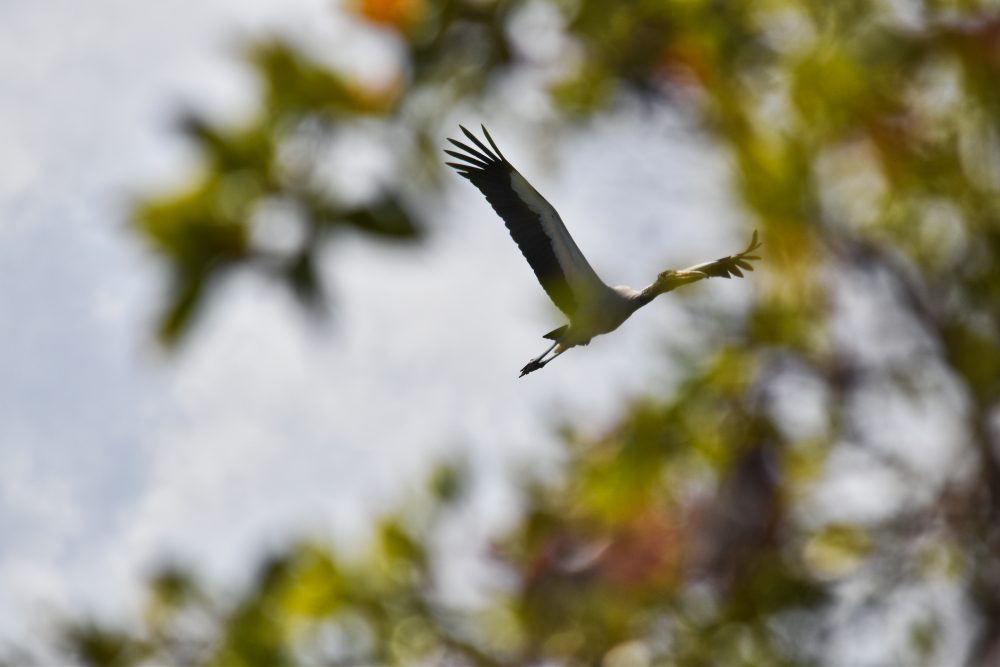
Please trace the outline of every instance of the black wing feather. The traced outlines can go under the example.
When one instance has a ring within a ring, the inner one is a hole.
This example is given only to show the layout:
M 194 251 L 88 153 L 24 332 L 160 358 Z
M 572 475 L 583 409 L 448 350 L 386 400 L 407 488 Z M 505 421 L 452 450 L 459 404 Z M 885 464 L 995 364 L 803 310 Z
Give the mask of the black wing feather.
M 486 153 L 489 157 L 496 161 L 503 161 L 496 156 L 476 137 L 472 133 L 462 126 L 459 127 L 465 135 L 480 149 Z
M 481 125 L 484 135 L 501 160 L 506 161 L 506 160 L 500 151 L 490 135 L 486 129 L 484 125 Z
M 485 154 L 450 138 L 450 142 L 476 158 L 465 157 L 449 151 L 445 152 L 472 164 L 446 163 L 471 182 L 482 192 L 496 212 L 504 221 L 507 228 L 534 272 L 540 283 L 557 307 L 570 317 L 575 311 L 577 306 L 574 296 L 553 249 L 552 241 L 545 232 L 539 214 L 535 213 L 515 192 L 511 183 L 511 174 L 516 170 L 504 159 L 487 133 L 487 138 L 500 158 L 495 155 L 465 128 L 460 126 L 463 132 Z
M 480 168 L 484 168 L 488 166 L 488 164 L 475 159 L 463 154 L 454 151 L 448 150 L 444 150 L 445 153 L 451 156 L 469 163 Z
M 463 143 L 449 138 L 448 141 L 457 147 L 475 156 L 480 160 L 484 162 L 489 162 L 494 160 L 497 158 L 490 158 Z
M 737 254 L 721 258 L 713 262 L 697 265 L 685 270 L 686 272 L 695 271 L 700 272 L 708 277 L 719 277 L 728 279 L 733 275 L 743 278 L 743 274 L 740 269 L 754 271 L 748 260 L 760 260 L 759 256 L 748 254 L 760 247 L 757 230 L 755 230 L 750 244 L 746 250 Z

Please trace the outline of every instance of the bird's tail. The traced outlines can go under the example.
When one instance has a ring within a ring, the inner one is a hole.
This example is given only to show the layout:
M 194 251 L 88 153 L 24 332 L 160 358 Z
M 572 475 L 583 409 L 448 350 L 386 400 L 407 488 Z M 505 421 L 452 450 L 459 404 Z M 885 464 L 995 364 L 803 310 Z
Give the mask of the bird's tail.
M 544 335 L 543 338 L 555 341 L 558 341 L 568 329 L 569 325 L 568 324 L 560 327 Z

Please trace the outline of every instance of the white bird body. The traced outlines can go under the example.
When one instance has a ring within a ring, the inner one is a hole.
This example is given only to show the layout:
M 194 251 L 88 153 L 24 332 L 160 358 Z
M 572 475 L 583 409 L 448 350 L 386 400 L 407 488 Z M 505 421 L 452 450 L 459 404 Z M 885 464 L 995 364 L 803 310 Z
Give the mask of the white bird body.
M 600 279 L 576 244 L 556 210 L 506 161 L 483 126 L 483 131 L 496 155 L 462 126 L 462 131 L 482 152 L 454 140 L 448 140 L 466 153 L 445 152 L 469 164 L 447 163 L 480 189 L 503 220 L 545 290 L 553 301 L 570 319 L 570 323 L 545 335 L 553 344 L 546 352 L 530 361 L 521 371 L 522 376 L 539 369 L 570 348 L 588 344 L 593 337 L 614 331 L 637 310 L 650 302 L 658 295 L 672 290 L 681 285 L 714 276 L 729 278 L 732 274 L 742 277 L 741 269 L 753 271 L 749 261 L 760 258 L 748 254 L 759 246 L 756 231 L 750 245 L 744 252 L 692 267 L 683 271 L 665 271 L 659 274 L 655 282 L 640 292 L 626 286 L 610 287 Z M 543 362 L 543 358 L 554 350 L 553 356 Z
M 639 299 L 641 293 L 629 287 L 622 286 L 612 288 L 602 284 L 602 288 L 595 290 L 580 300 L 579 307 L 572 317 L 564 338 L 560 339 L 555 349 L 558 352 L 577 345 L 585 345 L 595 336 L 612 332 L 618 328 L 642 305 Z

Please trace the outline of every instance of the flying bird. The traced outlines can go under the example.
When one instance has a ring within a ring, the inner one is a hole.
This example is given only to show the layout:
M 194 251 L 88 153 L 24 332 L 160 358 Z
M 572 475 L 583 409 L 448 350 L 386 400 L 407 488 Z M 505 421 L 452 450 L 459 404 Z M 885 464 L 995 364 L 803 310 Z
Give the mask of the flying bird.
M 637 310 L 649 303 L 657 296 L 683 285 L 711 277 L 744 277 L 740 269 L 753 271 L 750 261 L 761 259 L 750 254 L 760 246 L 756 230 L 747 249 L 740 253 L 678 271 L 667 270 L 659 274 L 652 284 L 640 291 L 625 286 L 609 287 L 599 278 L 575 243 L 556 210 L 536 191 L 502 155 L 483 125 L 482 129 L 492 151 L 464 127 L 459 128 L 479 150 L 449 138 L 449 142 L 464 152 L 444 151 L 463 163 L 446 162 L 479 189 L 501 218 L 551 300 L 571 321 L 543 336 L 554 343 L 541 355 L 532 359 L 521 370 L 521 377 L 541 368 L 572 347 L 588 344 L 593 337 L 614 331 Z

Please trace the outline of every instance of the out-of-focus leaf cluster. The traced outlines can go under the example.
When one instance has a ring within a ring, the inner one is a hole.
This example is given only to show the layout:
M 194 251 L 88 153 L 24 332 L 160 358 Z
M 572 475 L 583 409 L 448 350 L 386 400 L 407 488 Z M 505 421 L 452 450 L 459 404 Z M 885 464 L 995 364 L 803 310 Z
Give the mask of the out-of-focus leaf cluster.
M 129 632 L 87 622 L 68 626 L 63 636 L 68 655 L 87 665 L 185 664 L 192 665 L 380 664 L 532 665 L 551 661 L 566 664 L 730 664 L 790 664 L 796 657 L 795 637 L 776 639 L 771 623 L 780 611 L 784 629 L 795 630 L 796 614 L 807 615 L 823 603 L 826 594 L 774 535 L 782 510 L 770 468 L 774 442 L 750 442 L 717 500 L 692 504 L 678 497 L 661 476 L 703 455 L 674 448 L 629 452 L 644 429 L 671 429 L 678 417 L 676 402 L 642 407 L 620 429 L 588 447 L 577 460 L 574 481 L 560 488 L 538 488 L 530 511 L 518 528 L 493 548 L 490 558 L 520 581 L 513 589 L 494 590 L 488 604 L 474 609 L 449 605 L 442 596 L 434 560 L 434 535 L 466 495 L 439 494 L 441 479 L 467 484 L 460 469 L 446 468 L 432 480 L 433 492 L 422 499 L 420 519 L 389 519 L 380 523 L 370 546 L 360 555 L 338 558 L 336 550 L 305 542 L 265 561 L 254 580 L 235 598 L 207 594 L 185 573 L 169 568 L 151 579 L 143 627 Z M 596 499 L 599 485 L 637 459 L 662 474 L 612 514 Z
M 746 216 L 764 230 L 764 259 L 745 313 L 699 314 L 701 340 L 685 361 L 686 377 L 670 395 L 636 400 L 605 437 L 572 439 L 565 484 L 532 490 L 523 521 L 495 549 L 518 583 L 473 613 L 447 608 L 436 596 L 432 530 L 389 521 L 367 561 L 348 565 L 323 548 L 307 544 L 271 561 L 239 601 L 226 605 L 154 583 L 145 630 L 133 635 L 84 624 L 65 635 L 80 661 L 103 665 L 179 660 L 184 664 L 383 663 L 412 664 L 784 664 L 822 657 L 837 629 L 832 617 L 851 619 L 835 592 L 848 579 L 868 592 L 861 607 L 871 619 L 893 592 L 941 581 L 963 590 L 977 627 L 966 658 L 973 664 L 995 664 L 1000 656 L 1000 471 L 997 421 L 1000 378 L 1000 14 L 981 3 L 794 0 L 579 2 L 559 4 L 575 54 L 550 93 L 560 119 L 586 117 L 634 96 L 678 105 L 729 153 Z M 407 55 L 400 81 L 392 91 L 368 91 L 276 42 L 256 47 L 250 59 L 266 83 L 259 122 L 239 130 L 220 130 L 193 118 L 185 126 L 206 153 L 205 173 L 187 193 L 140 205 L 136 224 L 172 264 L 176 285 L 161 333 L 176 340 L 208 285 L 222 269 L 246 264 L 276 272 L 310 303 L 316 298 L 315 245 L 334 226 L 345 225 L 392 237 L 416 234 L 399 189 L 363 207 L 347 207 L 318 190 L 309 165 L 283 163 L 281 146 L 306 132 L 328 133 L 362 118 L 410 128 L 418 154 L 428 149 L 436 117 L 453 104 L 482 96 L 517 61 L 508 22 L 524 3 L 469 0 L 359 0 L 354 11 L 397 35 Z M 819 505 L 814 492 L 836 456 L 850 456 L 896 481 L 903 490 L 888 517 L 864 520 Z M 291 207 L 305 228 L 300 245 L 275 253 L 254 244 L 253 217 L 274 200 Z M 945 446 L 955 469 L 920 469 L 902 450 L 926 415 L 955 427 Z M 944 622 L 931 611 L 904 636 L 883 638 L 898 662 L 934 661 Z M 454 474 L 437 478 L 437 503 L 462 502 Z M 788 383 L 814 389 L 789 393 Z
M 390 116 L 395 105 L 396 90 L 374 91 L 355 84 L 279 42 L 254 45 L 248 59 L 264 82 L 264 105 L 256 121 L 240 129 L 220 129 L 193 115 L 183 121 L 183 130 L 200 148 L 205 157 L 202 172 L 183 192 L 148 198 L 137 206 L 134 216 L 136 228 L 169 263 L 172 273 L 172 287 L 159 329 L 161 341 L 173 344 L 185 332 L 208 287 L 227 270 L 244 265 L 272 274 L 286 282 L 303 302 L 312 307 L 321 304 L 321 287 L 316 271 L 316 255 L 321 240 L 338 227 L 350 227 L 385 238 L 410 239 L 417 237 L 420 229 L 394 193 L 384 193 L 381 198 L 358 207 L 340 202 L 317 182 L 310 160 L 282 154 L 292 141 L 320 142 L 351 123 Z M 265 225 L 278 226 L 285 242 L 261 243 L 255 229 Z
M 266 561 L 244 593 L 224 604 L 207 596 L 188 574 L 169 568 L 151 580 L 142 633 L 113 632 L 88 623 L 70 628 L 64 634 L 69 652 L 85 664 L 103 665 L 162 664 L 286 665 L 295 664 L 416 664 L 443 646 L 475 653 L 461 638 L 436 625 L 437 608 L 430 594 L 430 576 L 424 547 L 396 523 L 387 521 L 379 528 L 378 538 L 363 557 L 352 562 L 338 561 L 328 551 L 313 544 L 302 544 Z
M 201 170 L 182 191 L 147 197 L 136 205 L 132 220 L 137 230 L 166 261 L 171 271 L 171 285 L 159 326 L 159 340 L 169 345 L 182 339 L 211 286 L 231 269 L 245 266 L 283 280 L 309 308 L 322 305 L 323 296 L 316 266 L 317 253 L 332 231 L 347 227 L 387 239 L 414 240 L 422 233 L 403 188 L 392 185 L 364 204 L 343 201 L 326 184 L 317 167 L 325 159 L 329 171 L 329 147 L 340 134 L 364 124 L 380 123 L 384 134 L 393 136 L 392 156 L 411 179 L 426 185 L 439 165 L 430 137 L 439 113 L 462 97 L 482 91 L 490 73 L 513 60 L 503 30 L 504 3 L 423 2 L 419 0 L 364 0 L 351 7 L 369 23 L 400 31 L 410 56 L 392 85 L 377 87 L 354 80 L 282 40 L 266 40 L 249 45 L 246 59 L 264 85 L 260 108 L 252 122 L 240 127 L 218 127 L 194 114 L 183 119 L 182 129 L 204 154 Z M 280 240 L 268 242 L 260 228 L 270 228 Z
M 579 74 L 557 91 L 576 112 L 575 100 L 593 98 L 572 90 L 624 89 L 677 101 L 694 113 L 733 156 L 739 191 L 751 217 L 766 228 L 767 268 L 740 335 L 737 355 L 756 375 L 738 394 L 752 424 L 776 413 L 768 405 L 784 378 L 807 378 L 822 389 L 823 424 L 808 440 L 775 440 L 782 499 L 801 503 L 800 517 L 787 513 L 777 524 L 787 549 L 795 545 L 818 581 L 859 573 L 877 597 L 943 576 L 918 565 L 927 550 L 962 554 L 959 567 L 944 568 L 946 579 L 966 589 L 983 623 L 968 656 L 973 664 L 995 663 L 1000 652 L 1000 580 L 996 575 L 1000 494 L 996 417 L 1000 387 L 1000 264 L 996 239 L 1000 224 L 1000 107 L 998 103 L 1000 14 L 980 3 L 888 3 L 854 0 L 847 2 L 713 2 L 581 3 L 570 29 L 586 48 Z M 906 494 L 892 518 L 880 522 L 811 524 L 803 520 L 811 486 L 835 449 L 863 452 L 872 468 L 888 469 L 906 488 L 923 484 L 923 493 Z M 941 444 L 956 463 L 952 469 L 916 472 L 910 458 L 885 442 L 904 438 L 905 423 L 892 425 L 875 405 L 907 404 L 912 426 L 927 409 L 939 423 L 956 423 L 955 435 Z M 641 492 L 655 475 L 635 465 L 610 478 L 627 492 L 604 493 L 600 506 Z M 694 394 L 678 408 L 711 435 L 726 412 L 714 406 L 702 413 Z M 688 456 L 701 440 L 729 453 L 747 439 L 723 434 L 702 439 L 693 434 L 681 445 Z M 865 321 L 871 332 L 843 330 L 859 303 L 878 304 Z M 917 633 L 913 650 L 929 660 L 934 634 Z M 673 444 L 686 430 L 675 424 L 647 443 Z M 775 424 L 771 434 L 790 433 L 784 419 Z M 721 361 L 734 353 L 718 348 L 709 353 Z

